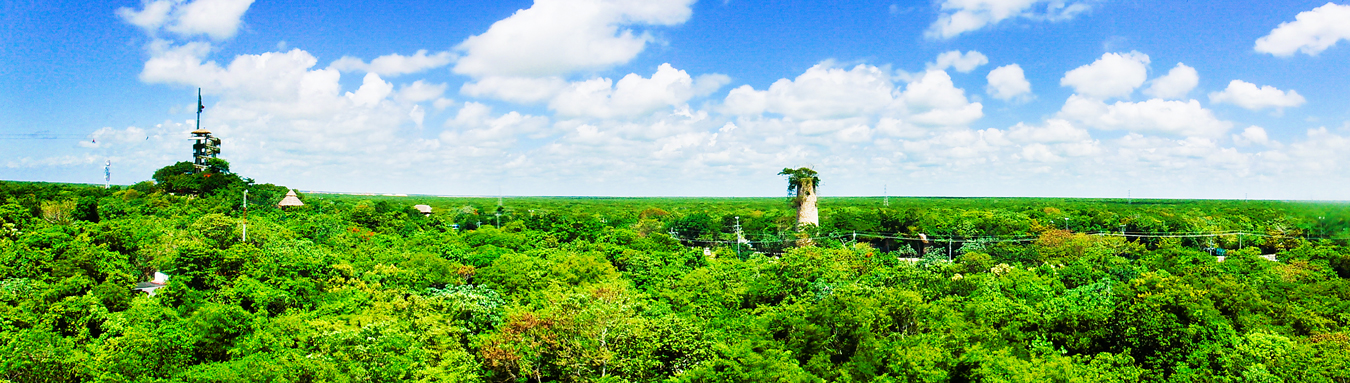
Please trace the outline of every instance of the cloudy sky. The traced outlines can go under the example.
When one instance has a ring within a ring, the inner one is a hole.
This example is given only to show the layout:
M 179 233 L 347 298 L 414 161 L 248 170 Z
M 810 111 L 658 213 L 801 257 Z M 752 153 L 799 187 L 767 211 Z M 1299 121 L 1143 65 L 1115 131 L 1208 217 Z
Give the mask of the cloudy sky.
M 1037 196 L 1175 198 L 1350 199 L 1350 41 L 1350 5 L 1321 1 L 940 0 L 915 2 L 761 2 L 742 0 L 541 0 L 408 4 L 232 0 L 118 0 L 103 2 L 13 0 L 0 9 L 0 179 L 102 183 L 104 161 L 112 161 L 113 183 L 145 181 L 156 168 L 189 158 L 198 86 L 206 97 L 202 125 L 224 140 L 223 155 L 245 177 L 306 190 L 459 195 L 736 196 L 783 195 L 782 167 L 811 166 L 822 173 L 822 195 Z

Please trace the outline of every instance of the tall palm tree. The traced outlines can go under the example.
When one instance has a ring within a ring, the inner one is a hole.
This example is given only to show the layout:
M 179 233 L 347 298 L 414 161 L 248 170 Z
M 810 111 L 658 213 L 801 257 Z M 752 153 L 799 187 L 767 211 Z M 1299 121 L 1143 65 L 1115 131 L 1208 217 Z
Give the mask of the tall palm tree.
M 816 190 L 820 182 L 817 172 L 807 167 L 795 169 L 785 168 L 777 175 L 788 175 L 788 193 L 793 204 L 798 209 L 798 225 L 819 225 L 819 213 L 816 205 L 817 199 Z

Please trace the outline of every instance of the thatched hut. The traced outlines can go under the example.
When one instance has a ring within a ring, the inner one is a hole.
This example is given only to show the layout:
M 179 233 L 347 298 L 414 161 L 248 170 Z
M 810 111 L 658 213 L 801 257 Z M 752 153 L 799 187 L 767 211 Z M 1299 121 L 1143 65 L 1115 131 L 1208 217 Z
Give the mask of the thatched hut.
M 433 210 L 431 206 L 422 204 L 418 204 L 420 205 L 416 205 L 413 207 L 425 216 L 429 216 L 432 214 L 432 210 Z
M 303 202 L 298 198 L 295 192 L 291 189 L 286 195 L 278 204 L 279 207 L 283 208 L 295 206 L 304 206 Z

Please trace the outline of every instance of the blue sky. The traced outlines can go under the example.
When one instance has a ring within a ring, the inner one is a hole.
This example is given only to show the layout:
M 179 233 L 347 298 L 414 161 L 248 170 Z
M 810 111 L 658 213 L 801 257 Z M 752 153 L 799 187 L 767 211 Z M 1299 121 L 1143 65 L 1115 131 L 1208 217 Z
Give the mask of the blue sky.
M 1253 2 L 962 0 L 845 3 L 658 0 L 565 0 L 406 4 L 214 0 L 115 1 L 98 4 L 18 0 L 0 14 L 0 179 L 101 183 L 103 162 L 113 162 L 113 183 L 134 183 L 171 162 L 189 159 L 196 88 L 205 92 L 204 125 L 224 140 L 223 156 L 245 177 L 307 190 L 474 195 L 766 196 L 783 194 L 783 167 L 813 166 L 823 174 L 823 195 L 898 195 L 1328 199 L 1345 200 L 1350 189 L 1350 72 L 1350 5 L 1317 1 Z M 36 131 L 61 135 L 59 139 L 22 139 Z

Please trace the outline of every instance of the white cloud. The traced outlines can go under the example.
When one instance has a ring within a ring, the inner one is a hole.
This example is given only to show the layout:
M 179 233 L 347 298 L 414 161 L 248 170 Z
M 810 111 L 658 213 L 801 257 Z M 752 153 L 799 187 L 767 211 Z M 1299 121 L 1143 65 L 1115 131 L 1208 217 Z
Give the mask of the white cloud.
M 392 93 L 393 89 L 393 85 L 382 80 L 378 74 L 374 73 L 369 73 L 364 77 L 362 86 L 355 91 L 346 93 L 346 97 L 354 102 L 357 106 L 373 106 L 382 101 Z
M 1143 93 L 1152 97 L 1167 99 L 1178 99 L 1183 98 L 1198 85 L 1199 80 L 1198 73 L 1195 69 L 1178 62 L 1177 66 L 1170 70 L 1167 75 L 1151 80 L 1151 84 L 1149 88 L 1145 89 Z
M 629 74 L 616 83 L 606 77 L 571 83 L 549 102 L 549 107 L 564 116 L 585 116 L 599 118 L 632 118 L 651 114 L 659 109 L 684 105 L 690 98 L 705 96 L 727 83 L 730 79 L 722 75 L 701 76 L 697 81 L 689 76 L 685 71 L 676 69 L 669 64 L 662 64 L 649 79 L 636 74 Z
M 941 53 L 937 58 L 935 63 L 928 64 L 928 70 L 944 70 L 952 68 L 961 73 L 969 73 L 978 67 L 988 63 L 987 57 L 981 53 L 973 50 L 969 51 L 964 54 L 957 50 Z
M 1029 143 L 1053 143 L 1086 141 L 1092 139 L 1087 130 L 1075 126 L 1068 121 L 1061 119 L 1050 119 L 1042 126 L 1032 126 L 1020 123 L 1007 130 L 1007 137 L 1013 141 Z
M 493 76 L 479 79 L 474 82 L 467 82 L 460 88 L 460 93 L 468 96 L 477 97 L 491 98 L 518 103 L 535 103 L 551 99 L 568 86 L 568 82 L 560 77 L 545 77 L 541 78 Z
M 1031 85 L 1027 80 L 1021 67 L 1017 64 L 1011 64 L 999 67 L 991 71 L 987 76 L 988 85 L 986 90 L 988 94 L 998 99 L 1006 101 L 1021 98 L 1025 98 L 1031 93 Z
M 743 85 L 729 92 L 722 106 L 722 112 L 741 116 L 775 113 L 790 119 L 816 124 L 823 124 L 812 120 L 840 120 L 856 118 L 891 118 L 902 123 L 933 127 L 965 126 L 983 116 L 981 104 L 969 102 L 962 89 L 955 87 L 946 71 L 936 70 L 928 71 L 901 88 L 895 85 L 888 74 L 876 66 L 858 65 L 848 70 L 835 67 L 828 61 L 813 66 L 794 79 L 780 79 L 763 92 Z M 826 124 L 842 129 L 839 121 Z M 906 129 L 889 127 L 888 133 Z
M 410 56 L 404 56 L 397 54 L 393 54 L 377 57 L 368 64 L 358 58 L 345 56 L 333 62 L 329 67 L 344 72 L 363 71 L 389 77 L 420 72 L 448 65 L 454 59 L 450 52 L 440 52 L 433 55 L 427 55 L 428 51 L 423 49 Z
M 415 103 L 436 99 L 442 96 L 447 88 L 447 84 L 433 84 L 427 83 L 422 80 L 418 80 L 410 84 L 402 87 L 399 91 L 397 96 L 400 100 L 408 102 Z
M 458 91 L 467 96 L 537 104 L 524 110 L 497 103 L 445 99 L 448 85 L 417 78 L 391 82 L 392 76 L 441 65 L 409 63 L 412 58 L 444 60 L 445 54 L 390 55 L 386 69 L 374 70 L 381 58 L 315 67 L 318 59 L 301 49 L 217 58 L 212 42 L 153 41 L 141 78 L 150 83 L 203 86 L 209 97 L 203 124 L 226 141 L 226 156 L 240 172 L 256 179 L 308 189 L 451 194 L 492 194 L 503 183 L 507 194 L 598 195 L 767 195 L 781 192 L 776 172 L 784 166 L 814 165 L 831 179 L 825 193 L 864 193 L 882 179 L 908 179 L 903 194 L 1110 196 L 1116 189 L 1153 187 L 1163 196 L 1224 198 L 1229 195 L 1192 191 L 1195 184 L 1217 189 L 1297 182 L 1290 174 L 1345 183 L 1348 139 L 1320 128 L 1282 145 L 1256 126 L 1238 132 L 1193 100 L 1112 101 L 1108 97 L 1129 97 L 1146 79 L 1123 81 L 1116 89 L 1071 81 L 1080 94 L 1070 97 L 1060 112 L 1040 122 L 1020 123 L 1005 129 L 970 129 L 983 116 L 981 103 L 971 101 L 944 69 L 898 75 L 886 66 L 838 66 L 828 61 L 759 90 L 747 85 L 732 89 L 722 102 L 694 103 L 730 83 L 726 75 L 693 75 L 664 64 L 652 73 L 608 79 L 575 68 L 553 75 L 477 73 Z M 17 156 L 0 164 L 12 167 L 99 166 L 106 157 L 129 164 L 139 160 L 149 170 L 184 158 L 184 137 L 193 126 L 186 121 L 98 131 L 78 146 L 84 155 L 33 159 Z M 998 98 L 1030 97 L 1030 85 L 1017 64 L 991 70 L 987 92 Z M 1147 55 L 1118 53 L 1122 66 L 1106 55 L 1079 72 L 1114 81 L 1137 68 L 1147 77 Z M 1152 79 L 1146 95 L 1184 97 L 1193 86 L 1169 86 L 1187 66 L 1179 65 L 1167 75 Z M 172 22 L 173 11 L 156 11 L 152 2 L 128 21 L 156 33 Z M 973 69 L 988 62 L 973 52 L 937 58 L 943 68 Z M 609 37 L 624 37 L 623 30 L 664 23 L 618 21 Z M 364 76 L 359 87 L 341 77 L 340 67 Z M 1095 138 L 1102 130 L 1130 131 L 1119 139 Z M 628 36 L 645 44 L 653 40 L 636 28 Z M 557 1 L 561 3 L 616 7 L 618 3 Z M 545 107 L 554 114 L 529 115 Z
M 175 2 L 171 0 L 158 0 L 150 1 L 143 1 L 142 10 L 138 11 L 131 8 L 123 7 L 117 9 L 115 13 L 129 23 L 152 33 L 156 31 L 171 19 L 169 14 L 175 6 Z
M 1264 86 L 1258 87 L 1254 84 L 1239 80 L 1232 80 L 1224 91 L 1209 93 L 1210 103 L 1231 103 L 1249 110 L 1259 110 L 1273 107 L 1280 111 L 1287 107 L 1295 107 L 1303 104 L 1306 100 L 1295 91 L 1291 90 L 1286 92 L 1271 86 Z
M 926 136 L 930 130 L 914 125 L 905 123 L 903 120 L 896 118 L 882 117 L 876 125 L 876 131 L 887 136 L 910 139 L 920 138 Z
M 419 105 L 413 105 L 412 109 L 409 113 L 409 116 L 420 130 L 423 126 L 426 114 L 426 111 Z
M 532 77 L 558 76 L 581 71 L 597 70 L 629 62 L 654 39 L 651 35 L 627 27 L 638 26 L 665 26 L 681 24 L 690 17 L 692 0 L 537 0 L 531 8 L 518 11 L 510 17 L 496 22 L 485 33 L 467 38 L 456 48 L 465 54 L 454 65 L 454 72 L 477 77 L 501 76 Z
M 452 106 L 456 104 L 455 100 L 451 99 L 443 98 L 439 98 L 433 101 L 433 107 L 439 110 L 442 110 L 448 107 Z
M 939 70 L 927 71 L 903 86 L 893 83 L 889 74 L 877 67 L 862 64 L 849 69 L 834 67 L 832 62 L 826 61 L 810 68 L 794 79 L 780 79 L 763 92 L 744 85 L 732 90 L 718 109 L 724 113 L 738 117 L 738 126 L 749 126 L 778 132 L 765 137 L 764 142 L 786 142 L 799 137 L 825 147 L 858 144 L 876 137 L 910 139 L 920 139 L 941 131 L 959 130 L 982 117 L 982 104 L 968 101 L 962 89 L 955 87 L 947 73 Z
M 1291 143 L 1286 150 L 1280 152 L 1288 159 L 1285 164 L 1285 170 L 1302 173 L 1319 178 L 1343 178 L 1346 168 L 1346 164 L 1350 162 L 1350 153 L 1344 149 L 1350 146 L 1350 137 L 1340 135 L 1330 132 L 1325 126 L 1313 129 L 1308 129 L 1306 133 L 1307 140 Z M 1342 187 L 1332 192 L 1338 199 L 1344 199 L 1344 188 Z
M 1141 102 L 1130 102 L 1120 101 L 1109 105 L 1096 99 L 1073 95 L 1066 102 L 1059 114 L 1061 118 L 1079 122 L 1094 128 L 1106 130 L 1122 130 L 1145 133 L 1159 133 L 1185 136 L 1208 137 L 1218 137 L 1232 128 L 1232 123 L 1220 120 L 1209 110 L 1202 107 L 1197 100 L 1175 101 L 1152 99 Z
M 444 131 L 439 138 L 442 143 L 451 144 L 463 150 L 469 150 L 476 155 L 491 154 L 498 154 L 514 145 L 522 137 L 535 135 L 546 131 L 549 119 L 545 117 L 526 115 L 514 111 L 493 117 L 490 107 L 480 103 L 467 102 L 452 120 L 446 120 L 446 126 L 457 129 Z
M 1080 13 L 1087 11 L 1090 7 L 1082 1 L 1064 0 L 942 0 L 941 5 L 942 12 L 925 33 L 925 37 L 946 39 L 1012 18 L 1025 18 L 1035 20 L 1057 21 L 1070 19 Z
M 879 112 L 892 103 L 894 86 L 886 73 L 874 66 L 858 65 L 850 70 L 834 67 L 833 63 L 828 61 L 813 66 L 794 79 L 780 79 L 764 91 L 756 91 L 747 86 L 736 88 L 729 93 L 725 102 L 728 112 L 738 114 L 756 114 L 764 112 L 777 113 L 793 119 L 830 119 L 863 116 Z
M 1260 145 L 1263 146 L 1279 146 L 1279 143 L 1270 139 L 1265 129 L 1254 125 L 1246 128 L 1239 134 L 1232 135 L 1232 139 L 1234 143 L 1240 146 Z
M 153 35 L 162 28 L 184 37 L 206 35 L 216 40 L 224 40 L 232 37 L 237 33 L 243 16 L 254 0 L 197 0 L 185 3 L 177 0 L 144 0 L 140 11 L 125 7 L 117 9 L 115 13 L 131 24 L 140 27 Z
M 1078 94 L 1103 100 L 1116 97 L 1126 97 L 1147 80 L 1147 65 L 1150 61 L 1148 55 L 1134 51 L 1127 53 L 1106 53 L 1099 59 L 1090 64 L 1082 66 L 1067 72 L 1061 80 L 1061 85 L 1073 87 Z
M 766 111 L 768 107 L 768 96 L 767 92 L 754 90 L 750 85 L 743 85 L 731 90 L 728 94 L 723 103 L 722 112 L 734 115 L 757 115 Z
M 1334 45 L 1341 40 L 1350 38 L 1350 5 L 1340 5 L 1329 2 L 1324 5 L 1309 11 L 1299 13 L 1293 22 L 1282 23 L 1267 35 L 1258 39 L 1255 44 L 1255 51 L 1263 53 L 1267 53 L 1277 56 L 1289 56 L 1297 52 L 1314 56 Z
M 982 104 L 969 102 L 962 89 L 955 87 L 949 75 L 943 71 L 928 71 L 918 80 L 907 84 L 900 98 L 908 112 L 910 121 L 921 125 L 936 126 L 965 126 L 983 117 Z

